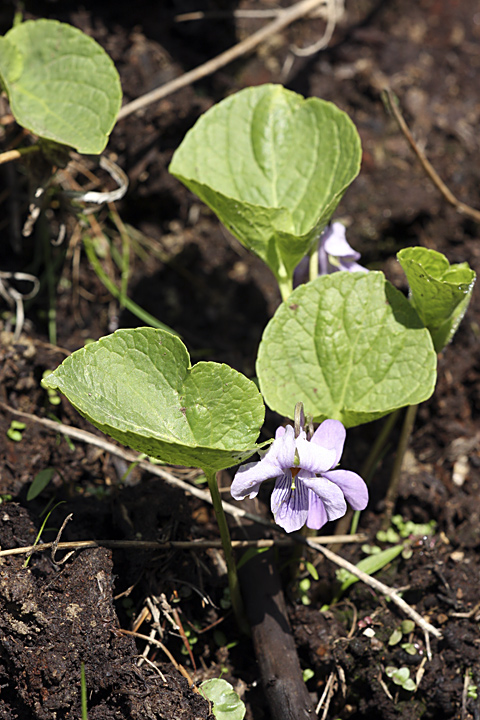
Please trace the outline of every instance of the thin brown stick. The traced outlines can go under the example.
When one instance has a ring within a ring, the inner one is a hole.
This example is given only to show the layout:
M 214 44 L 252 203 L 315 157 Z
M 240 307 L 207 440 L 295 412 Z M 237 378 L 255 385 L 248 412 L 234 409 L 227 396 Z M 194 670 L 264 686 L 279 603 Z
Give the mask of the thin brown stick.
M 430 633 L 439 639 L 442 637 L 442 632 L 432 625 L 427 621 L 416 611 L 401 598 L 397 590 L 391 588 L 373 577 L 368 575 L 351 563 L 327 548 L 322 546 L 314 546 L 310 545 L 310 541 L 306 539 L 306 543 L 311 547 L 322 554 L 328 559 L 337 565 L 347 570 L 357 577 L 366 584 L 392 600 L 395 604 L 419 626 L 423 629 L 427 636 Z
M 455 208 L 457 212 L 470 218 L 477 222 L 480 222 L 480 211 L 458 200 L 443 181 L 416 142 L 399 108 L 398 101 L 394 93 L 389 87 L 384 90 L 387 107 L 394 117 L 399 127 L 418 158 L 424 170 L 447 202 Z
M 273 21 L 244 40 L 212 59 L 166 84 L 146 94 L 127 104 L 121 108 L 117 118 L 119 120 L 157 101 L 178 90 L 207 76 L 236 59 L 248 53 L 258 45 L 272 35 L 282 30 L 295 21 L 306 15 L 325 1 L 323 0 L 302 0 L 291 7 L 287 9 Z
M 51 549 L 55 546 L 55 550 L 77 550 L 104 547 L 115 549 L 119 549 L 143 551 L 156 551 L 179 550 L 199 551 L 212 548 L 222 548 L 221 540 L 170 541 L 165 542 L 126 540 L 109 540 L 68 541 L 56 543 L 44 543 L 16 548 L 1 550 L 0 557 L 26 554 L 29 555 L 35 552 L 41 552 Z M 269 548 L 274 546 L 285 547 L 293 545 L 297 542 L 296 538 L 282 538 L 271 539 L 247 540 L 232 540 L 232 546 L 237 549 L 244 549 L 252 547 L 261 548 Z M 342 543 L 346 540 L 335 536 L 323 536 L 316 538 L 311 538 L 314 546 L 322 544 L 330 544 L 334 541 Z M 366 536 L 357 535 L 348 537 L 355 537 L 357 542 L 365 542 Z

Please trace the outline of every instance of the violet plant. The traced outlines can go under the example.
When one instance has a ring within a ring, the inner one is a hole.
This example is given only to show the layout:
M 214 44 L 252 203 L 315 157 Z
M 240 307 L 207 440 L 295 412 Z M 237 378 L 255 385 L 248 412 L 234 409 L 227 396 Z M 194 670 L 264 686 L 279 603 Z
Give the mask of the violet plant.
M 39 138 L 38 142 L 23 149 L 23 154 L 48 147 L 52 153 L 52 144 L 76 148 L 79 153 L 98 154 L 104 150 L 120 109 L 122 94 L 119 77 L 112 61 L 100 45 L 80 30 L 70 25 L 53 20 L 43 19 L 19 22 L 0 39 L 0 83 L 7 95 L 11 110 L 18 124 L 29 130 Z
M 215 477 L 218 470 L 238 465 L 266 446 L 256 443 L 264 418 L 264 405 L 292 420 L 299 402 L 319 428 L 310 435 L 296 415 L 294 427 L 278 428 L 273 444 L 260 461 L 239 468 L 231 490 L 236 499 L 255 495 L 264 479 L 276 479 L 271 504 L 277 522 L 289 533 L 306 525 L 315 529 L 345 513 L 347 500 L 357 511 L 367 506 L 368 494 L 364 481 L 355 473 L 335 468 L 343 451 L 345 428 L 374 420 L 405 406 L 414 406 L 432 395 L 436 379 L 437 353 L 450 340 L 468 304 L 476 277 L 466 263 L 451 267 L 444 256 L 422 248 L 410 248 L 398 254 L 411 286 L 411 301 L 392 286 L 381 272 L 359 272 L 358 255 L 350 247 L 338 223 L 325 230 L 341 197 L 360 169 L 361 146 L 352 120 L 332 104 L 313 98 L 308 100 L 279 86 L 266 85 L 245 90 L 224 100 L 202 116 L 175 153 L 169 169 L 213 209 L 228 229 L 248 248 L 261 257 L 277 278 L 283 301 L 265 329 L 259 349 L 256 368 L 260 392 L 252 381 L 225 365 L 203 362 L 191 367 L 187 350 L 180 339 L 165 331 L 143 328 L 120 330 L 76 352 L 41 382 L 45 387 L 61 391 L 79 411 L 98 428 L 127 445 L 162 461 L 204 469 L 209 486 L 226 556 L 232 602 L 237 617 L 241 617 L 241 599 L 227 525 Z M 293 290 L 294 271 L 303 258 L 312 256 L 313 276 L 328 271 Z M 314 257 L 320 240 L 319 261 Z

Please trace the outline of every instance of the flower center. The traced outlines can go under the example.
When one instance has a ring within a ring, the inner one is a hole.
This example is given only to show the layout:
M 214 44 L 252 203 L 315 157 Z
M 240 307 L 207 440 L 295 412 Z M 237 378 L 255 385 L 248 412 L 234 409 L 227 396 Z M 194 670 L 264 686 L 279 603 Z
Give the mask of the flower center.
M 291 489 L 294 490 L 296 489 L 295 482 L 295 478 L 296 476 L 299 472 L 301 468 L 299 467 L 291 467 L 290 470 L 292 476 L 292 480 Z

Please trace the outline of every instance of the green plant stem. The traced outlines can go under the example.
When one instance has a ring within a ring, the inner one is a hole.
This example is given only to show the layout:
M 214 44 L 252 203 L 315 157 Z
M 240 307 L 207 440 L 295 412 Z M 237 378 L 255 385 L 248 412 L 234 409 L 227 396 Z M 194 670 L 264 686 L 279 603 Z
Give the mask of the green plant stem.
M 360 473 L 362 477 L 368 485 L 379 462 L 385 453 L 387 441 L 400 414 L 400 409 L 397 409 L 386 417 L 378 435 L 377 436 L 363 465 Z
M 83 662 L 81 664 L 81 702 L 82 720 L 88 720 L 87 705 L 87 690 L 85 674 L 85 666 Z
M 204 471 L 212 499 L 212 503 L 217 521 L 226 561 L 231 601 L 233 610 L 239 627 L 245 633 L 250 634 L 250 629 L 246 617 L 240 590 L 238 575 L 231 542 L 230 534 L 216 478 L 216 473 Z
M 135 315 L 143 322 L 152 327 L 165 330 L 174 335 L 179 336 L 179 334 L 171 328 L 162 323 L 139 306 L 127 296 L 121 298 L 121 292 L 111 280 L 103 269 L 95 251 L 92 240 L 88 236 L 84 236 L 83 241 L 88 260 L 91 264 L 94 271 L 99 279 L 114 298 L 123 302 L 124 307 Z
M 41 214 L 38 220 L 39 231 L 41 235 L 42 239 L 44 259 L 48 298 L 48 308 L 47 315 L 49 342 L 53 345 L 57 345 L 56 312 L 56 298 L 57 300 L 56 288 L 55 265 L 53 255 L 52 247 L 49 234 L 43 214 Z
M 128 300 L 128 289 L 130 258 L 130 254 L 131 244 L 130 237 L 119 215 L 115 210 L 111 210 L 110 215 L 120 235 L 122 244 L 121 268 L 120 306 L 125 308 L 125 300 Z
M 412 432 L 418 408 L 418 403 L 407 407 L 392 471 L 388 488 L 385 499 L 385 512 L 382 524 L 382 529 L 387 530 L 390 525 L 397 497 L 401 470 L 405 454 Z
M 368 487 L 378 464 L 387 450 L 387 441 L 399 416 L 400 410 L 395 410 L 386 417 L 378 434 L 360 471 L 360 475 L 365 481 Z M 337 522 L 336 530 L 336 534 L 346 534 L 350 523 L 350 534 L 355 534 L 357 531 L 361 511 L 348 511 L 346 515 Z
M 319 253 L 318 247 L 318 243 L 316 243 L 313 250 L 310 255 L 309 260 L 309 281 L 313 281 L 318 277 L 319 273 L 318 257 Z
M 277 276 L 277 280 L 282 298 L 283 302 L 287 300 L 291 294 L 293 290 L 293 283 L 292 278 L 283 278 Z

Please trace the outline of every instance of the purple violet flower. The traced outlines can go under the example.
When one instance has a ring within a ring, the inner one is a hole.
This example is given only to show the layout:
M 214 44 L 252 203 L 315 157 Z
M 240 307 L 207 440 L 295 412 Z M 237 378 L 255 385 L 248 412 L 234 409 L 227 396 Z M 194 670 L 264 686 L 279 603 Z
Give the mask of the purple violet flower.
M 317 429 L 309 442 L 303 429 L 296 438 L 293 426 L 278 427 L 273 444 L 259 462 L 248 463 L 239 468 L 232 482 L 231 493 L 234 499 L 256 498 L 262 481 L 275 478 L 275 486 L 271 496 L 271 509 L 277 523 L 288 532 L 297 531 L 306 523 L 309 528 L 320 529 L 326 522 L 342 517 L 347 510 L 346 499 L 355 510 L 363 510 L 368 502 L 368 492 L 366 484 L 358 474 L 344 470 L 334 470 L 342 454 L 346 432 L 341 422 L 329 419 L 324 421 Z
M 321 275 L 329 274 L 340 270 L 344 271 L 355 272 L 361 271 L 368 272 L 368 270 L 356 262 L 361 258 L 360 253 L 354 250 L 349 244 L 346 239 L 346 228 L 341 222 L 334 222 L 326 227 L 319 238 L 318 245 L 318 274 Z M 294 271 L 294 287 L 308 280 L 309 257 L 304 257 Z

